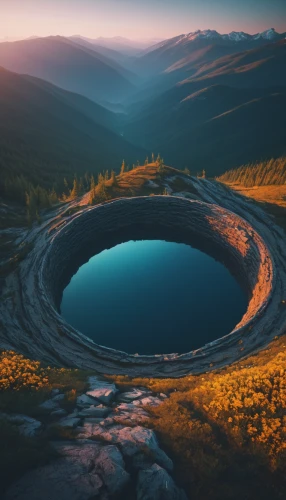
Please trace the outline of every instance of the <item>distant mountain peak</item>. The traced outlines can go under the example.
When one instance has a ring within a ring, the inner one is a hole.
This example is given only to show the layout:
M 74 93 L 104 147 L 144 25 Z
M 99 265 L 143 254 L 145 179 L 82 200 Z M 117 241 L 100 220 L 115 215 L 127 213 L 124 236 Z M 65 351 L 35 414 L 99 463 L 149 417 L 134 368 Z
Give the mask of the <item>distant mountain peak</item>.
M 178 43 L 181 41 L 192 41 L 197 39 L 216 40 L 227 40 L 235 42 L 239 42 L 255 40 L 262 39 L 269 40 L 273 40 L 280 36 L 273 27 L 269 29 L 264 31 L 253 35 L 246 33 L 242 31 L 233 31 L 227 34 L 221 34 L 214 30 L 209 29 L 203 30 L 198 30 L 182 35 L 177 42 Z
M 263 38 L 263 39 L 272 40 L 278 36 L 280 36 L 279 35 L 274 28 L 270 28 L 270 29 L 264 31 L 253 36 L 255 40 L 256 39 Z

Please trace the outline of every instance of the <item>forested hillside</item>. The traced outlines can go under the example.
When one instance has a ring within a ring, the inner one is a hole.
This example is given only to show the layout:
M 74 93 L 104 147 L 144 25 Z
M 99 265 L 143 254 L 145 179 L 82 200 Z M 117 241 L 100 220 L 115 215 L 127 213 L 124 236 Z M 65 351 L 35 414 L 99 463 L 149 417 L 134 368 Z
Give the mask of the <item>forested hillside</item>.
M 242 166 L 236 169 L 229 170 L 216 179 L 219 181 L 231 184 L 235 183 L 245 187 L 275 185 L 281 185 L 286 184 L 286 155 L 277 159 L 271 159 L 271 160 Z
M 117 116 L 82 96 L 68 92 L 41 80 L 16 74 L 0 68 L 0 183 L 0 195 L 6 192 L 5 185 L 9 187 L 23 185 L 23 194 L 27 189 L 27 182 L 49 190 L 54 189 L 61 193 L 65 176 L 72 183 L 75 174 L 82 176 L 87 172 L 95 174 L 107 169 L 119 169 L 123 158 L 129 163 L 145 158 L 145 152 L 130 144 L 108 127 L 116 122 Z

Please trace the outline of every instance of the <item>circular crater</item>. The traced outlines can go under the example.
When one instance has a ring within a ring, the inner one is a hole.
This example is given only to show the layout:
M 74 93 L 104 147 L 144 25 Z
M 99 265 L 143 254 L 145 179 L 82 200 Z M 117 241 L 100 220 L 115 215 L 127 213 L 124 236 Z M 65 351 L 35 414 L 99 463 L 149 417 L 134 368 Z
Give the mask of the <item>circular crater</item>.
M 198 348 L 229 333 L 240 320 L 247 307 L 247 297 L 235 279 L 224 265 L 205 253 L 186 244 L 155 239 L 132 240 L 132 229 L 129 241 L 117 244 L 111 248 L 94 255 L 77 270 L 64 290 L 60 308 L 61 314 L 67 322 L 98 344 L 124 351 L 131 354 L 185 353 Z
M 253 338 L 251 350 L 256 339 L 259 320 L 269 301 L 273 284 L 273 266 L 268 250 L 262 239 L 249 223 L 235 214 L 215 205 L 168 196 L 146 197 L 121 199 L 90 208 L 79 214 L 74 216 L 62 227 L 50 233 L 47 244 L 43 250 L 36 283 L 37 304 L 36 309 L 43 321 L 41 334 L 42 348 L 49 349 L 49 357 L 55 357 L 68 365 L 96 369 L 105 373 L 122 373 L 132 375 L 159 376 L 178 376 L 188 373 L 205 371 L 210 366 L 221 366 L 241 357 L 243 348 L 238 348 L 238 342 L 245 338 Z M 223 262 L 237 279 L 247 294 L 249 299 L 247 311 L 233 331 L 227 335 L 196 350 L 183 354 L 132 355 L 98 345 L 67 324 L 58 311 L 63 290 L 76 270 L 93 255 L 120 242 L 139 239 L 155 239 L 186 243 L 199 249 Z

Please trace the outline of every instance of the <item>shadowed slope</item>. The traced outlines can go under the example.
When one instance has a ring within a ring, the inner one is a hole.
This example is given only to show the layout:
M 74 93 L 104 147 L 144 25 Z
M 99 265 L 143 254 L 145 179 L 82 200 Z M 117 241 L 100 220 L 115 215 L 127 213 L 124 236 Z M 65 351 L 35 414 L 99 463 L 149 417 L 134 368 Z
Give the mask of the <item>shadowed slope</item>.
M 70 175 L 76 172 L 101 171 L 105 168 L 118 168 L 123 158 L 135 160 L 146 153 L 127 143 L 124 139 L 107 128 L 108 124 L 112 123 L 112 114 L 84 97 L 70 93 L 34 78 L 18 75 L 0 68 L 0 141 L 1 151 L 0 164 L 3 182 L 7 176 L 23 174 L 34 182 L 39 182 L 47 186 L 52 186 L 56 176 Z
M 41 78 L 74 92 L 80 93 L 95 101 L 108 100 L 119 103 L 133 88 L 124 69 L 117 63 L 103 55 L 79 45 L 63 37 L 57 36 L 0 44 L 0 65 L 11 71 L 19 73 L 24 73 Z

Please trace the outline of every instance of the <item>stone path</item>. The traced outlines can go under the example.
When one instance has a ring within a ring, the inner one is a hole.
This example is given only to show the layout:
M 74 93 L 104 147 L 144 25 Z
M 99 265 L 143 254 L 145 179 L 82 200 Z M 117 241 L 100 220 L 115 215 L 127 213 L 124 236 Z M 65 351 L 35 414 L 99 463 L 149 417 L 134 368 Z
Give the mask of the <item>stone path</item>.
M 173 462 L 160 447 L 155 432 L 141 425 L 149 421 L 148 406 L 159 406 L 167 396 L 163 394 L 157 395 L 144 388 L 140 389 L 135 388 L 121 393 L 113 383 L 96 376 L 88 378 L 89 389 L 86 393 L 78 396 L 72 413 L 68 414 L 60 407 L 65 395 L 53 391 L 50 398 L 41 404 L 41 408 L 46 410 L 49 417 L 46 424 L 24 415 L 15 415 L 1 414 L 1 418 L 6 418 L 17 426 L 21 433 L 30 437 L 40 437 L 52 425 L 74 429 L 76 433 L 76 439 L 69 441 L 51 441 L 52 445 L 60 456 L 49 464 L 30 471 L 9 488 L 3 500 L 105 500 L 115 498 L 125 500 L 187 500 L 185 492 L 176 486 L 172 477 Z

